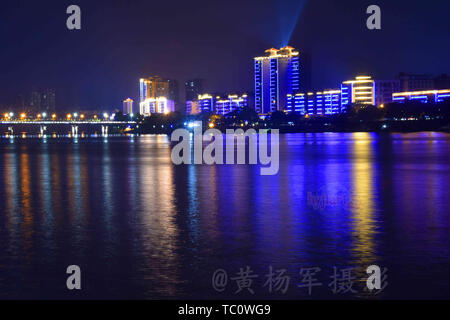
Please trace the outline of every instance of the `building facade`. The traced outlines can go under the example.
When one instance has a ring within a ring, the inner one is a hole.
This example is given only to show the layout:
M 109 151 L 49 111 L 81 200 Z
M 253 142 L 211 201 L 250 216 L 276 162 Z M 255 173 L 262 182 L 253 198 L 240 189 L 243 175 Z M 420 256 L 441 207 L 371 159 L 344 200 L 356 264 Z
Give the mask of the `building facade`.
M 237 94 L 230 94 L 226 97 L 216 96 L 215 105 L 215 113 L 217 114 L 224 115 L 228 113 L 233 112 L 245 107 L 248 107 L 248 95 L 246 94 L 239 95 Z
M 442 102 L 446 100 L 450 100 L 450 89 L 444 89 L 442 90 L 429 90 L 421 91 L 399 92 L 393 94 L 393 102 L 403 103 L 407 101 L 417 101 L 423 103 L 438 103 Z
M 191 115 L 199 114 L 200 113 L 199 104 L 197 100 L 193 100 L 195 101 L 186 101 L 186 114 Z
M 261 114 L 265 114 L 270 112 L 287 110 L 287 94 L 293 95 L 300 91 L 300 67 L 299 52 L 291 47 L 287 46 L 280 49 L 271 48 L 265 51 L 266 55 L 254 58 L 255 103 L 255 111 Z
M 164 97 L 159 97 L 155 98 L 150 98 L 146 99 L 142 102 L 140 102 L 140 114 L 145 115 L 143 116 L 148 116 L 154 113 L 161 113 L 166 114 L 170 112 L 174 112 L 175 110 L 175 106 L 173 101 Z
M 152 76 L 154 77 L 140 79 L 140 103 L 147 99 L 152 98 L 165 97 L 169 100 L 169 92 L 170 94 L 169 87 L 170 81 L 163 79 L 157 76 Z
M 434 89 L 434 81 L 433 77 L 429 74 L 410 74 L 402 72 L 396 77 L 400 82 L 400 91 L 404 92 L 417 91 L 430 90 Z
M 293 95 L 289 94 L 287 96 L 287 102 L 288 106 L 287 111 L 292 112 L 300 113 L 302 115 L 327 115 L 336 114 L 341 112 L 341 90 L 326 90 L 318 92 L 298 93 Z
M 392 102 L 392 94 L 400 91 L 400 81 L 398 80 L 376 80 L 375 83 L 375 104 L 376 106 L 380 106 Z

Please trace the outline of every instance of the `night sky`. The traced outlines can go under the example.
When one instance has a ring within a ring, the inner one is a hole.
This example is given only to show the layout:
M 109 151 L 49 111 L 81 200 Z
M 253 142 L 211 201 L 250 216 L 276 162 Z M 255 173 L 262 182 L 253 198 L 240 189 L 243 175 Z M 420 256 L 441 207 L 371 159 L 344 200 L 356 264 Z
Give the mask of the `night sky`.
M 127 97 L 138 98 L 138 78 L 154 75 L 179 80 L 181 98 L 184 98 L 184 81 L 191 78 L 207 78 L 209 92 L 224 92 L 253 90 L 253 57 L 263 54 L 265 49 L 288 44 L 311 56 L 312 86 L 318 90 L 338 87 L 340 82 L 351 78 L 357 74 L 365 73 L 380 79 L 392 79 L 401 71 L 415 73 L 450 73 L 450 0 L 411 1 L 403 0 L 275 0 L 206 1 L 102 0 L 41 1 L 2 0 L 0 7 L 0 106 L 13 101 L 18 94 L 28 95 L 32 86 L 57 88 L 57 108 L 112 109 L 121 107 L 121 101 Z M 72 4 L 80 5 L 82 13 L 82 31 L 71 31 L 66 28 L 66 8 Z M 366 8 L 372 4 L 380 5 L 382 13 L 382 30 L 368 30 L 366 26 Z

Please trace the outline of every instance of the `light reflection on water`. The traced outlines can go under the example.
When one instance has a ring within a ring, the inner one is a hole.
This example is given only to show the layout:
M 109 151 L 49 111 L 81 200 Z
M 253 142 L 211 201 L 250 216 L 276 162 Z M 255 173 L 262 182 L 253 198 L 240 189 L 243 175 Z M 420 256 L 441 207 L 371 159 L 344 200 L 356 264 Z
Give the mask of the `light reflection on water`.
M 250 295 L 234 296 L 235 284 L 231 283 L 225 293 L 214 292 L 210 279 L 216 269 L 223 268 L 232 276 L 241 268 L 249 266 L 261 277 L 255 284 L 255 297 L 304 298 L 306 294 L 296 287 L 299 268 L 317 266 L 322 268 L 325 285 L 333 267 L 355 267 L 362 286 L 365 267 L 375 263 L 388 268 L 389 286 L 381 297 L 448 297 L 449 283 L 444 281 L 450 262 L 449 236 L 450 232 L 449 186 L 450 176 L 450 135 L 441 133 L 386 134 L 360 133 L 325 133 L 321 134 L 288 134 L 280 136 L 280 170 L 277 176 L 260 176 L 258 166 L 235 165 L 211 166 L 174 166 L 171 161 L 169 139 L 163 135 L 69 139 L 28 139 L 0 140 L 0 293 L 1 298 L 176 298 L 244 298 Z M 291 288 L 286 295 L 269 294 L 261 286 L 270 265 L 288 270 L 292 278 Z M 325 194 L 332 198 L 338 190 L 352 201 L 349 205 L 333 204 L 317 209 L 307 202 L 308 194 Z M 65 289 L 65 268 L 72 264 L 80 265 L 83 272 L 83 290 L 76 294 Z M 326 286 L 313 292 L 312 298 L 334 298 Z M 368 297 L 363 292 L 346 297 Z

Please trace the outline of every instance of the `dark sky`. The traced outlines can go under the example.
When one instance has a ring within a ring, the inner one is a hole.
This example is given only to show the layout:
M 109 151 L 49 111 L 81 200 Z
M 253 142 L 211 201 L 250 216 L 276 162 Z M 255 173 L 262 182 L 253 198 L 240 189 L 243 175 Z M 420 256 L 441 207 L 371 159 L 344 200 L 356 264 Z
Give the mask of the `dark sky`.
M 360 73 L 366 73 L 380 79 L 391 79 L 401 71 L 416 73 L 450 73 L 450 0 L 411 1 L 403 0 L 273 0 L 182 1 L 126 0 L 44 0 L 2 0 L 0 7 L 0 105 L 11 102 L 18 93 L 28 94 L 32 86 L 57 88 L 58 108 L 67 108 L 73 105 L 93 109 L 119 108 L 124 97 L 138 97 L 138 78 L 146 76 L 157 75 L 178 80 L 181 90 L 187 78 L 207 78 L 209 91 L 222 92 L 252 90 L 253 85 L 253 57 L 262 54 L 266 48 L 280 46 L 286 43 L 311 56 L 312 86 L 317 89 L 338 87 L 340 82 Z M 69 31 L 66 27 L 66 8 L 72 4 L 80 5 L 82 12 L 82 31 Z M 366 8 L 372 4 L 380 5 L 382 13 L 382 30 L 372 31 L 366 28 Z

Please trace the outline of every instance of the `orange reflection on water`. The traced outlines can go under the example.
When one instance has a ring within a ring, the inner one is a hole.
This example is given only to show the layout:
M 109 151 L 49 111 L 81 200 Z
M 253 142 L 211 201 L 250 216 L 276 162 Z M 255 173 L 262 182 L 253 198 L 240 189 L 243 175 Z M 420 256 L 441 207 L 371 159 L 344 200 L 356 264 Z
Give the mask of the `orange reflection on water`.
M 178 228 L 175 219 L 176 208 L 174 204 L 175 202 L 175 188 L 173 176 L 173 165 L 171 159 L 171 151 L 167 136 L 162 135 L 146 136 L 142 146 L 144 155 L 139 179 L 141 184 L 140 190 L 145 190 L 139 196 L 139 204 L 145 214 L 139 218 L 144 229 L 144 236 L 142 240 L 143 249 L 147 258 L 143 267 L 146 273 L 150 272 L 151 276 L 156 282 L 161 284 L 161 290 L 165 295 L 172 296 L 178 292 L 178 285 L 182 282 L 178 273 L 179 259 L 177 253 L 177 244 Z M 158 270 L 155 266 L 164 266 L 162 270 Z
M 374 247 L 375 225 L 373 216 L 374 212 L 373 195 L 374 197 L 372 158 L 372 138 L 370 133 L 363 133 L 353 133 L 353 158 L 352 169 L 353 191 L 353 204 L 352 208 L 353 220 L 353 236 L 354 240 L 352 252 L 356 263 L 367 267 L 375 261 L 375 249 Z
M 31 211 L 31 188 L 29 161 L 29 156 L 26 150 L 22 150 L 20 157 L 20 164 L 21 198 L 21 204 L 23 215 L 23 224 L 24 246 L 24 255 L 27 260 L 31 260 L 32 251 L 33 225 L 33 217 Z

